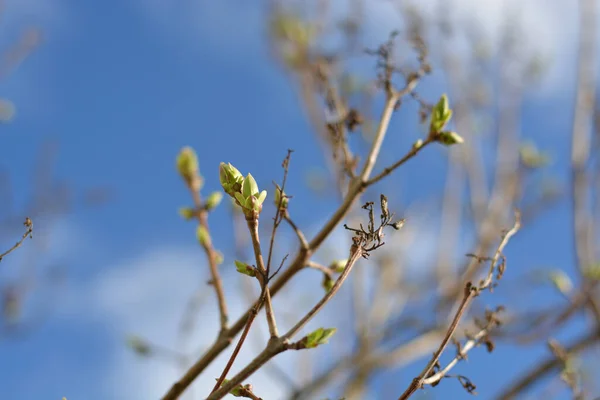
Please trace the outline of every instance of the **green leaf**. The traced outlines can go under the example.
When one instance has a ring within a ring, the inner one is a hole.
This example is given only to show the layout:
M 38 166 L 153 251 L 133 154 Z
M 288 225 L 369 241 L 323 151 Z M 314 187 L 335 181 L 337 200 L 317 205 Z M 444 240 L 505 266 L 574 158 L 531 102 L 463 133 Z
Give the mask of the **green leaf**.
M 256 277 L 256 272 L 255 268 L 247 264 L 237 260 L 235 260 L 236 269 L 239 273 L 252 277 Z
M 242 397 L 242 393 L 241 392 L 243 388 L 241 384 L 236 386 L 229 392 L 229 393 L 235 397 Z M 221 382 L 221 387 L 225 386 L 229 381 L 229 379 L 224 379 L 222 383 Z M 218 382 L 218 379 L 214 379 L 217 380 Z
M 259 206 L 262 205 L 267 196 L 267 192 L 268 191 L 264 190 L 262 191 L 261 191 L 257 198 L 257 203 Z
M 464 143 L 464 139 L 459 135 L 455 132 L 451 131 L 444 131 L 439 133 L 437 137 L 437 141 L 447 146 L 450 146 L 456 144 L 460 144 Z
M 328 343 L 329 338 L 336 332 L 337 328 L 329 328 L 327 329 L 323 328 L 319 328 L 306 336 L 305 339 L 306 348 L 313 348 L 318 346 L 324 344 Z
M 238 192 L 235 193 L 235 198 L 238 202 L 240 206 L 244 207 L 245 205 L 246 200 L 244 196 L 240 193 Z

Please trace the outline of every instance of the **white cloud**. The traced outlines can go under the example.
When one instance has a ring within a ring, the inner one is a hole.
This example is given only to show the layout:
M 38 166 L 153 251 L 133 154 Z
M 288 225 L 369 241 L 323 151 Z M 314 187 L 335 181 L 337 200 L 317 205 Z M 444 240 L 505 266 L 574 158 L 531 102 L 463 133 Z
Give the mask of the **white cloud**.
M 404 0 L 381 0 L 376 2 L 371 2 L 367 19 L 369 30 L 382 40 L 389 32 L 400 27 L 400 21 L 397 4 L 402 3 L 414 5 L 430 21 L 438 20 L 439 4 L 443 3 L 454 26 L 463 27 L 475 27 L 483 40 L 494 50 L 498 48 L 506 23 L 510 26 L 517 39 L 521 54 L 538 55 L 542 60 L 551 62 L 540 85 L 540 94 L 558 93 L 565 83 L 565 77 L 575 73 L 573 68 L 576 49 L 578 25 L 577 14 L 577 3 L 569 0 L 557 0 L 549 2 L 545 0 L 485 0 L 422 0 L 418 1 Z
M 175 349 L 177 329 L 184 307 L 195 290 L 207 280 L 207 272 L 201 252 L 196 248 L 165 247 L 153 250 L 106 268 L 96 278 L 73 289 L 69 296 L 68 306 L 61 315 L 71 323 L 80 324 L 97 324 L 106 328 L 112 345 L 107 351 L 109 362 L 97 367 L 102 369 L 97 375 L 105 393 L 115 399 L 142 400 L 161 397 L 181 373 L 175 364 L 159 359 L 139 359 L 125 345 L 126 334 L 137 334 L 160 346 Z M 200 349 L 210 345 L 216 336 L 218 318 L 211 287 L 205 286 L 210 295 L 198 318 L 199 322 L 191 348 Z M 194 385 L 196 394 L 204 393 L 212 386 L 230 354 L 231 348 L 221 355 L 197 380 Z M 259 371 L 249 381 L 260 395 L 269 399 L 281 398 L 284 390 L 278 383 Z M 248 307 L 242 296 L 233 292 L 236 288 L 231 282 L 227 285 L 230 313 L 234 318 Z M 240 354 L 232 372 L 247 364 L 257 352 L 255 348 L 247 346 Z
M 546 0 L 449 0 L 452 18 L 458 26 L 477 26 L 490 45 L 497 46 L 504 24 L 509 21 L 520 29 L 518 42 L 525 54 L 537 54 L 551 63 L 539 88 L 540 94 L 556 93 L 563 86 L 566 76 L 572 75 L 577 29 L 577 5 L 571 0 L 557 0 L 550 2 Z M 189 45 L 201 40 L 233 55 L 239 56 L 250 50 L 257 51 L 261 40 L 266 40 L 263 33 L 266 27 L 264 17 L 268 10 L 255 4 L 226 0 L 215 2 L 207 2 L 199 0 L 186 0 L 177 4 L 164 0 L 133 0 L 140 10 L 168 34 L 177 33 Z M 390 32 L 401 27 L 397 4 L 401 0 L 379 0 L 365 2 L 364 12 L 367 36 L 377 38 L 377 42 L 385 39 Z M 439 11 L 439 0 L 406 1 L 415 5 L 430 18 L 434 18 Z M 351 3 L 347 0 L 332 0 L 331 15 L 334 19 L 339 19 L 348 11 Z

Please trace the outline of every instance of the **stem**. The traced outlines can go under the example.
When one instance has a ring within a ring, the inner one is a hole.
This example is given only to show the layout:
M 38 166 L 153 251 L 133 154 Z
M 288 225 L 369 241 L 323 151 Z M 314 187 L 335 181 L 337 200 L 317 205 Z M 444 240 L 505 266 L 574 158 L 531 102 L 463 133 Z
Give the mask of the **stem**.
M 469 283 L 465 289 L 464 296 L 459 308 L 454 317 L 440 345 L 427 365 L 419 375 L 419 376 L 412 381 L 410 385 L 400 397 L 398 400 L 406 400 L 419 389 L 422 387 L 429 374 L 438 361 L 441 355 L 447 346 L 455 332 L 461 319 L 472 299 L 476 296 L 477 290 L 473 288 Z
M 240 338 L 231 356 L 211 392 L 211 394 L 215 392 L 221 385 L 225 379 L 235 360 L 249 332 L 251 326 L 255 318 L 258 313 L 258 307 L 252 309 L 252 312 L 248 315 L 248 320 Z
M 317 234 L 309 244 L 309 248 L 313 251 L 317 249 L 344 217 L 350 209 L 360 194 L 371 184 L 368 180 L 377 159 L 391 119 L 398 96 L 392 95 L 387 98 L 373 142 L 362 171 L 359 177 L 352 180 L 347 194 L 343 202 L 330 219 Z
M 501 256 L 503 250 L 512 236 L 519 230 L 521 225 L 520 212 L 516 210 L 514 226 L 504 234 L 500 242 L 494 255 L 490 261 L 490 268 L 486 278 L 478 287 L 473 286 L 469 281 L 465 286 L 462 300 L 440 345 L 427 365 L 424 369 L 411 383 L 398 400 L 406 400 L 425 384 L 426 380 L 432 378 L 429 375 L 431 371 L 438 362 L 441 355 L 447 346 L 455 332 L 462 317 L 466 311 L 473 298 L 477 296 L 481 291 L 490 287 L 496 266 Z
M 327 276 L 333 277 L 333 273 L 334 271 L 327 267 L 318 263 L 311 261 L 310 261 L 305 265 L 309 268 L 317 270 L 323 272 L 323 273 L 329 275 Z
M 591 131 L 595 105 L 596 66 L 596 20 L 596 2 L 592 0 L 580 0 L 580 28 L 577 89 L 572 131 L 571 160 L 571 178 L 574 251 L 575 249 L 575 261 L 581 274 L 593 263 L 596 251 L 594 243 L 595 234 L 593 224 L 593 217 L 590 210 L 588 198 L 590 197 L 588 182 L 587 166 L 589 162 L 591 143 Z M 591 298 L 589 305 L 590 310 L 596 319 L 596 323 L 600 323 L 600 306 Z
M 278 337 L 278 333 L 268 284 L 268 272 L 264 264 L 261 249 L 258 228 L 259 224 L 258 219 L 250 218 L 252 219 L 247 219 L 247 223 L 252 241 L 257 267 L 259 271 L 258 277 L 264 294 L 264 300 L 266 316 L 269 328 L 269 332 L 272 339 Z
M 222 398 L 228 394 L 232 390 L 255 372 L 276 355 L 286 350 L 286 346 L 281 339 L 276 339 L 270 341 L 266 348 L 241 371 L 234 377 L 216 391 L 210 394 L 205 400 L 217 400 Z
M 416 155 L 426 146 L 433 142 L 433 138 L 429 137 L 418 147 L 413 147 L 406 155 L 396 162 L 390 166 L 385 168 L 382 172 L 366 182 L 366 185 L 369 186 L 374 184 L 384 178 L 396 169 L 405 163 Z
M 210 395 L 206 400 L 219 400 L 259 369 L 272 358 L 278 354 L 294 347 L 289 341 L 309 320 L 313 318 L 338 291 L 345 280 L 350 273 L 355 263 L 363 254 L 362 248 L 353 245 L 351 252 L 351 256 L 346 265 L 344 270 L 340 275 L 332 288 L 299 322 L 284 335 L 270 340 L 265 349 L 241 371 L 224 385 Z
M 321 300 L 293 327 L 283 336 L 283 338 L 289 340 L 313 318 L 338 291 L 351 271 L 357 260 L 363 255 L 363 251 L 361 247 L 353 245 L 351 250 L 351 254 L 342 273 L 340 275 L 334 284 L 331 290 L 325 294 Z
M 220 332 L 222 333 L 227 330 L 228 318 L 228 313 L 222 280 L 218 270 L 216 249 L 215 251 L 209 234 L 207 240 L 201 244 L 206 254 L 209 266 L 211 277 L 211 282 L 215 289 L 218 305 L 220 317 Z M 208 222 L 208 211 L 202 208 L 202 201 L 199 191 L 191 190 L 193 200 L 197 210 L 197 217 L 199 225 L 203 227 L 208 232 L 210 232 Z
M 274 295 L 299 271 L 305 266 L 310 257 L 320 246 L 346 215 L 358 197 L 366 188 L 368 179 L 377 158 L 396 103 L 397 97 L 393 96 L 387 99 L 376 133 L 376 138 L 367 158 L 367 162 L 359 178 L 353 180 L 343 202 L 313 239 L 309 243 L 307 248 L 302 247 L 292 262 L 289 268 L 281 272 L 278 279 L 269 287 L 269 293 Z M 169 390 L 162 400 L 175 400 L 197 377 L 231 342 L 234 336 L 244 328 L 251 309 L 249 309 L 228 329 L 220 334 L 213 345 L 206 352 Z
M 32 234 L 32 229 L 33 231 L 31 220 L 27 217 L 24 224 L 27 228 L 26 232 L 22 235 L 21 239 L 14 245 L 6 251 L 4 253 L 0 254 L 0 261 L 2 261 L 3 257 L 4 257 L 9 254 L 16 249 L 21 246 L 25 239 Z
M 553 356 L 540 363 L 529 372 L 523 375 L 521 379 L 520 379 L 495 398 L 498 400 L 508 400 L 517 398 L 517 396 L 524 392 L 541 379 L 558 369 L 564 364 L 561 360 Z M 587 334 L 579 339 L 569 346 L 565 347 L 565 350 L 570 354 L 578 353 L 587 348 L 597 343 L 600 339 L 600 331 L 596 329 L 595 331 Z

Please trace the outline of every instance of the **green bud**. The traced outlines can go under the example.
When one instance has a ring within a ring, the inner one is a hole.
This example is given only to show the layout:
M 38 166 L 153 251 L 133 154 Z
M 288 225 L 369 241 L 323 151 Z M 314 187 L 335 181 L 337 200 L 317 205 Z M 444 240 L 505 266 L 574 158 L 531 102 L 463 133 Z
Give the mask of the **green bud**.
M 252 277 L 256 277 L 256 269 L 253 267 L 247 264 L 237 260 L 235 260 L 236 269 L 239 273 Z
M 219 205 L 221 201 L 223 196 L 221 192 L 214 192 L 210 194 L 206 200 L 205 205 L 207 211 L 209 211 L 215 208 Z
M 455 132 L 451 131 L 444 131 L 439 133 L 437 137 L 437 141 L 447 146 L 450 146 L 456 144 L 460 144 L 464 143 L 464 139 L 459 135 Z
M 329 266 L 329 268 L 333 270 L 337 273 L 342 273 L 348 261 L 347 259 L 340 259 L 342 260 L 337 260 L 332 262 Z
M 328 343 L 329 338 L 336 332 L 336 328 L 330 328 L 326 329 L 322 328 L 319 328 L 306 336 L 303 340 L 306 348 L 313 348 L 318 346 L 324 344 Z
M 441 131 L 449 121 L 452 115 L 452 110 L 449 108 L 447 95 L 443 94 L 437 104 L 433 108 L 431 115 L 430 131 L 436 133 Z
M 573 285 L 571 280 L 563 271 L 559 270 L 554 270 L 549 273 L 549 277 L 554 286 L 564 295 L 568 295 L 573 289 Z
M 199 190 L 202 184 L 202 180 L 199 175 L 199 166 L 197 156 L 194 150 L 190 147 L 186 145 L 180 152 L 177 157 L 177 161 L 176 162 L 178 171 L 186 183 L 194 190 Z
M 210 236 L 207 230 L 204 226 L 200 225 L 198 225 L 196 235 L 197 233 L 197 239 L 202 246 L 208 246 L 210 242 Z
M 126 341 L 128 346 L 137 354 L 141 356 L 146 356 L 150 355 L 151 351 L 150 347 L 144 340 L 137 336 L 132 335 L 128 337 Z
M 583 275 L 587 278 L 595 281 L 600 280 L 600 264 L 593 264 L 583 270 Z
M 235 196 L 234 196 L 240 206 L 243 207 L 245 206 L 246 200 L 244 196 L 241 193 L 237 192 L 236 191 Z
M 550 158 L 548 155 L 541 152 L 539 150 L 533 143 L 526 143 L 521 146 L 519 150 L 521 162 L 525 167 L 533 169 L 542 167 L 547 166 L 550 162 Z
M 248 175 L 244 179 L 242 185 L 242 193 L 246 199 L 247 198 L 251 196 L 258 194 L 258 186 L 255 180 L 252 175 L 249 172 Z
M 186 221 L 191 219 L 194 218 L 195 214 L 195 210 L 193 208 L 187 207 L 183 207 L 179 209 L 178 212 L 181 217 L 186 220 Z
M 275 194 L 275 198 L 274 202 L 276 207 L 280 207 L 280 203 L 282 208 L 286 209 L 288 205 L 288 199 L 285 194 L 277 184 L 276 186 Z
M 218 265 L 222 264 L 224 260 L 224 256 L 223 255 L 220 251 L 216 250 L 215 251 L 215 261 L 217 265 Z
M 220 182 L 225 192 L 234 198 L 235 193 L 241 191 L 241 186 L 244 178 L 240 172 L 232 165 L 230 163 L 226 164 L 223 162 L 221 162 L 219 168 L 219 174 Z
M 413 145 L 413 149 L 416 150 L 420 149 L 421 148 L 423 144 L 423 140 L 420 139 L 416 141 Z
M 242 397 L 243 395 L 242 390 L 243 388 L 241 384 L 233 388 L 229 393 L 235 397 Z M 224 379 L 221 385 L 221 387 L 225 385 L 229 382 L 229 379 Z M 219 381 L 217 380 L 219 379 L 215 378 L 216 381 Z
M 331 291 L 335 283 L 335 282 L 331 277 L 329 274 L 323 273 L 322 287 L 323 287 L 326 292 L 327 292 Z
M 266 198 L 267 194 L 266 190 L 264 190 L 259 193 L 257 198 L 256 199 L 255 210 L 257 211 L 261 211 L 262 209 L 262 205 L 264 201 Z

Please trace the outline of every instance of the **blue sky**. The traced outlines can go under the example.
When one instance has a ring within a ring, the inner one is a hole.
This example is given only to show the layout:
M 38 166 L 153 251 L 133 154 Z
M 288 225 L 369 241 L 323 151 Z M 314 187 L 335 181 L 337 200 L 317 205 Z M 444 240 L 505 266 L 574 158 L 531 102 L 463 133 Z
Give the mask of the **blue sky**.
M 178 369 L 164 362 L 137 360 L 123 345 L 124 334 L 134 332 L 171 347 L 183 305 L 207 275 L 204 260 L 194 241 L 194 226 L 179 219 L 176 210 L 190 202 L 174 168 L 174 157 L 184 144 L 196 148 L 206 181 L 205 191 L 218 190 L 218 162 L 232 161 L 242 172 L 251 171 L 262 187 L 281 177 L 280 163 L 289 147 L 294 149 L 289 190 L 294 196 L 293 218 L 310 234 L 337 204 L 334 198 L 315 197 L 306 189 L 306 172 L 325 165 L 296 96 L 285 75 L 268 57 L 262 9 L 242 1 L 181 0 L 176 2 L 132 0 L 102 2 L 58 0 L 7 0 L 0 44 L 6 47 L 23 26 L 40 26 L 45 42 L 13 73 L 0 83 L 0 94 L 17 104 L 17 116 L 0 134 L 0 165 L 11 173 L 17 205 L 29 196 L 36 153 L 49 138 L 59 143 L 55 175 L 75 188 L 77 200 L 85 189 L 98 186 L 108 187 L 115 196 L 106 205 L 90 208 L 77 203 L 73 212 L 57 221 L 34 221 L 41 236 L 50 238 L 50 248 L 40 264 L 68 264 L 67 284 L 33 299 L 32 310 L 50 304 L 49 314 L 40 326 L 22 339 L 7 338 L 0 340 L 0 389 L 10 399 L 141 399 L 158 398 L 178 374 Z M 566 180 L 570 119 L 574 77 L 572 56 L 576 14 L 565 0 L 548 7 L 542 1 L 532 0 L 522 4 L 523 19 L 528 23 L 527 45 L 552 55 L 555 62 L 544 81 L 526 97 L 522 135 L 535 139 L 555 157 L 551 172 Z M 551 209 L 544 219 L 524 229 L 508 248 L 509 265 L 520 272 L 539 267 L 562 267 L 573 276 L 570 236 L 548 232 L 570 232 L 569 204 L 565 202 Z M 441 193 L 445 150 L 436 147 L 390 178 L 388 190 L 398 190 L 397 199 L 424 213 L 414 231 L 418 238 L 435 237 L 431 197 Z M 476 382 L 484 399 L 504 382 L 490 377 L 489 369 L 511 377 L 546 353 L 542 346 L 525 352 L 508 347 L 491 355 L 474 350 L 464 371 Z M 382 160 L 392 161 L 418 137 L 410 108 L 395 118 Z M 481 2 L 457 0 L 459 15 L 487 26 L 493 41 L 499 1 Z M 398 22 L 385 4 L 368 7 L 367 40 L 373 45 L 384 39 Z M 220 207 L 211 218 L 216 243 L 232 266 L 230 228 L 226 207 Z M 372 389 L 400 392 L 417 368 L 382 373 Z M 251 381 L 265 399 L 277 399 L 282 390 L 261 373 Z M 234 317 L 245 308 L 245 299 L 235 295 L 239 277 L 225 270 Z M 9 277 L 34 246 L 29 243 L 1 265 Z M 312 302 L 303 296 L 302 288 L 294 287 L 282 300 L 282 308 L 295 301 Z M 194 349 L 212 341 L 214 326 L 201 326 Z M 467 397 L 455 381 L 442 382 L 454 399 Z M 343 233 L 337 233 L 329 243 L 330 250 L 343 254 Z M 204 320 L 217 321 L 210 292 L 208 305 L 201 310 Z M 434 98 L 443 90 L 436 81 L 424 85 L 424 92 Z M 416 267 L 428 257 L 425 245 L 410 263 Z M 557 298 L 535 293 L 528 295 L 532 302 L 542 303 Z M 208 384 L 219 371 L 214 367 L 200 384 Z M 335 301 L 320 320 L 335 317 Z M 317 284 L 318 277 L 303 276 L 302 284 Z M 242 353 L 240 364 L 249 359 L 254 348 Z M 287 354 L 280 363 L 288 365 L 296 360 Z M 481 301 L 494 305 L 493 296 L 483 296 Z M 581 326 L 572 326 L 567 337 Z M 14 239 L 2 237 L 2 244 Z

